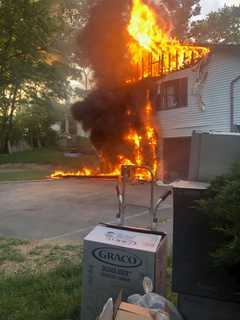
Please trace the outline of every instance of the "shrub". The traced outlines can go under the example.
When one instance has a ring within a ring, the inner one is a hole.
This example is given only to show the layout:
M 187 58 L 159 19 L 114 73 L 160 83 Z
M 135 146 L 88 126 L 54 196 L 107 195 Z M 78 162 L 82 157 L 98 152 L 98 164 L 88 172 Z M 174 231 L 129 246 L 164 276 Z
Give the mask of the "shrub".
M 220 240 L 215 251 L 211 253 L 217 266 L 234 267 L 240 265 L 240 163 L 235 165 L 232 171 L 229 175 L 218 177 L 213 181 L 204 198 L 205 199 L 199 200 L 200 210 L 205 213 L 208 217 L 209 224 L 211 228 Z

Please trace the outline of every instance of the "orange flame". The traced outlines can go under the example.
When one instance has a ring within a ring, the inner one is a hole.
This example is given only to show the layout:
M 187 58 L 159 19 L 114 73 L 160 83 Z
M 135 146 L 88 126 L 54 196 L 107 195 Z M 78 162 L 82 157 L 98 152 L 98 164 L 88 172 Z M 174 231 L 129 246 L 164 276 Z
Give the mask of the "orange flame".
M 156 58 L 158 57 L 160 47 L 165 47 L 169 40 L 169 36 L 160 29 L 157 22 L 157 18 L 155 12 L 149 7 L 140 0 L 133 0 L 133 5 L 130 22 L 128 27 L 128 31 L 131 36 L 135 39 L 137 43 L 133 42 L 130 43 L 130 48 L 132 55 L 133 61 L 138 62 L 141 56 L 144 49 L 149 52 L 153 53 Z
M 177 40 L 171 37 L 169 33 L 159 26 L 158 19 L 156 12 L 147 5 L 143 3 L 143 0 L 133 0 L 133 5 L 130 22 L 128 26 L 128 31 L 132 38 L 129 44 L 129 49 L 132 59 L 132 63 L 137 69 L 137 79 L 143 78 L 149 76 L 160 76 L 172 71 L 179 70 L 185 66 L 194 64 L 209 53 L 209 48 L 190 45 L 183 45 Z
M 208 54 L 209 48 L 202 47 L 183 45 L 178 41 L 170 36 L 169 32 L 165 31 L 166 28 L 160 28 L 159 24 L 159 20 L 154 10 L 143 2 L 143 0 L 132 0 L 133 2 L 130 21 L 128 26 L 128 30 L 130 37 L 129 47 L 133 68 L 137 71 L 134 77 L 134 81 L 150 76 L 161 76 L 169 72 L 174 71 L 195 63 Z M 132 161 L 121 155 L 118 156 L 118 162 L 110 172 L 103 172 L 99 169 L 84 168 L 76 172 L 71 172 L 57 171 L 50 176 L 56 178 L 70 176 L 119 176 L 121 173 L 121 166 L 134 164 L 139 166 L 148 165 L 152 167 L 155 175 L 157 175 L 158 169 L 157 149 L 158 145 L 158 139 L 153 121 L 153 108 L 149 98 L 142 115 L 144 125 L 140 133 L 130 127 L 124 138 L 133 148 Z M 150 175 L 141 169 L 135 171 L 135 179 L 146 180 L 150 179 Z M 107 163 L 109 168 L 108 159 L 102 159 L 102 163 Z M 131 109 L 126 113 L 131 117 Z M 126 80 L 127 84 L 133 80 Z M 146 154 L 148 155 L 146 160 Z
M 144 120 L 144 126 L 140 133 L 130 127 L 126 134 L 125 139 L 129 144 L 133 146 L 133 160 L 128 159 L 123 155 L 119 155 L 117 163 L 110 172 L 104 172 L 99 169 L 84 168 L 78 171 L 74 172 L 68 172 L 59 170 L 55 172 L 51 175 L 51 178 L 76 177 L 88 176 L 101 177 L 106 177 L 121 176 L 121 165 L 135 165 L 142 166 L 147 164 L 153 169 L 155 176 L 157 173 L 158 164 L 157 157 L 157 137 L 155 129 L 153 127 L 153 109 L 149 100 L 146 105 L 142 116 Z M 142 169 L 137 169 L 135 172 L 135 179 L 140 180 L 148 180 L 151 178 L 149 173 Z M 144 151 L 144 147 L 148 147 L 148 159 L 146 159 L 146 155 Z M 109 164 L 107 160 L 103 158 L 102 163 Z

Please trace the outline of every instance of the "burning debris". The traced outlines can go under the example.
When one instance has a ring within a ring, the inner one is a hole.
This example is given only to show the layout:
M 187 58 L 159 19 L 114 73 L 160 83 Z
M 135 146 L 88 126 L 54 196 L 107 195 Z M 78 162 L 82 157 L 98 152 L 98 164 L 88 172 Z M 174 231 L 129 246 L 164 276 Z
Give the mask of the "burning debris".
M 78 172 L 55 172 L 51 177 L 76 176 L 116 176 L 120 175 L 122 165 L 136 164 L 140 166 L 147 165 L 151 167 L 156 175 L 158 170 L 157 149 L 158 140 L 157 135 L 157 128 L 154 122 L 154 112 L 150 97 L 149 89 L 141 79 L 152 77 L 161 77 L 170 72 L 194 65 L 209 52 L 208 48 L 193 46 L 183 45 L 171 36 L 171 21 L 167 9 L 161 5 L 161 16 L 157 15 L 156 6 L 151 1 L 137 0 L 99 0 L 90 9 L 88 22 L 81 31 L 79 35 L 79 58 L 86 61 L 87 65 L 94 71 L 97 87 L 83 102 L 78 102 L 72 106 L 72 111 L 75 119 L 81 122 L 85 130 L 90 132 L 91 141 L 98 152 L 100 160 L 100 165 L 98 169 L 84 168 Z M 149 179 L 148 174 L 141 171 L 136 173 L 138 179 Z

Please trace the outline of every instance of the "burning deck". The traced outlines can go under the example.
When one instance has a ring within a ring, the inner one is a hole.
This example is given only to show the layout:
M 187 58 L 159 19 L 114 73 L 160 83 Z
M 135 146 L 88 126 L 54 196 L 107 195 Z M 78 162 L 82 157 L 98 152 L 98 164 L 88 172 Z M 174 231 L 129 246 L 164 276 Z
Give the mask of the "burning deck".
M 130 22 L 128 26 L 128 31 L 132 38 L 129 47 L 132 59 L 133 71 L 133 77 L 130 81 L 135 81 L 150 77 L 162 77 L 168 73 L 190 67 L 196 64 L 209 53 L 209 49 L 205 47 L 184 44 L 176 39 L 171 37 L 169 22 L 165 21 L 157 15 L 155 11 L 141 0 L 133 0 L 133 4 Z

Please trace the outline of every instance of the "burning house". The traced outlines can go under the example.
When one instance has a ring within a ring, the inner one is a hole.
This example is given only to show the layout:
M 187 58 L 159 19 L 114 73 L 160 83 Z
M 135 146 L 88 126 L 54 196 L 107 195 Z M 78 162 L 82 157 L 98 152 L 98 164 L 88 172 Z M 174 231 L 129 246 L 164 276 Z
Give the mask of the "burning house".
M 84 129 L 90 133 L 90 139 L 98 152 L 100 163 L 98 168 L 83 168 L 77 172 L 55 172 L 52 177 L 67 176 L 112 176 L 119 175 L 121 166 L 127 164 L 146 165 L 152 168 L 155 175 L 163 177 L 164 172 L 165 144 L 165 138 L 169 138 L 166 129 L 172 125 L 162 118 L 159 123 L 156 110 L 160 109 L 158 115 L 164 112 L 165 116 L 169 110 L 161 109 L 165 103 L 172 109 L 178 108 L 174 101 L 174 94 L 176 90 L 181 93 L 178 101 L 181 106 L 186 106 L 189 85 L 188 80 L 176 81 L 174 87 L 168 86 L 168 77 L 174 79 L 173 74 L 178 75 L 185 72 L 192 72 L 187 70 L 198 70 L 199 77 L 202 77 L 201 69 L 210 52 L 209 47 L 183 43 L 171 36 L 172 24 L 167 8 L 152 1 L 138 0 L 122 0 L 118 1 L 100 0 L 90 8 L 88 22 L 80 32 L 78 37 L 79 49 L 78 53 L 79 59 L 83 61 L 92 69 L 96 82 L 96 88 L 85 100 L 74 104 L 72 109 L 75 119 L 81 122 Z M 136 173 L 138 179 L 148 179 L 146 173 L 140 171 Z
M 223 133 L 239 132 L 240 118 L 240 46 L 228 45 L 218 45 L 214 46 L 209 46 L 211 53 L 199 61 L 195 66 L 169 74 L 157 82 L 157 86 L 156 101 L 155 105 L 163 139 L 163 149 L 164 167 L 165 175 L 168 179 L 172 180 L 178 177 L 186 178 L 188 175 L 190 154 L 191 140 L 193 131 L 197 131 Z

